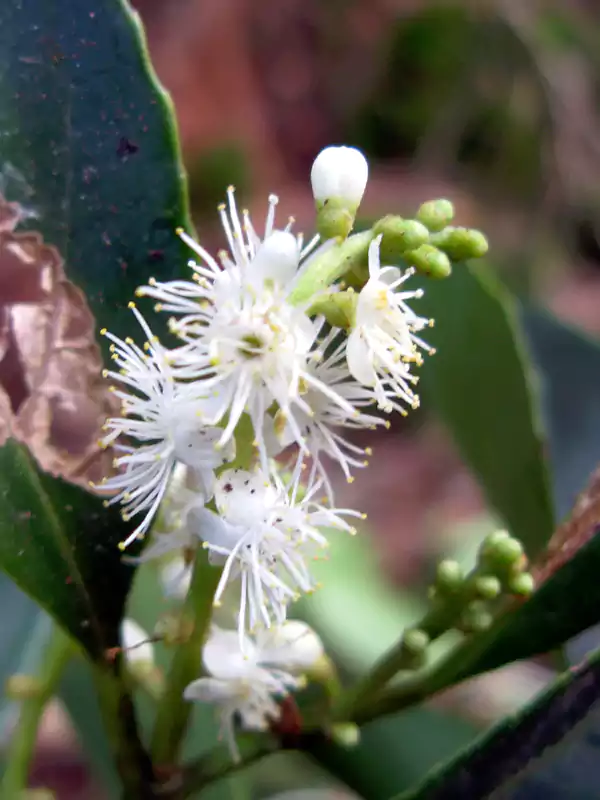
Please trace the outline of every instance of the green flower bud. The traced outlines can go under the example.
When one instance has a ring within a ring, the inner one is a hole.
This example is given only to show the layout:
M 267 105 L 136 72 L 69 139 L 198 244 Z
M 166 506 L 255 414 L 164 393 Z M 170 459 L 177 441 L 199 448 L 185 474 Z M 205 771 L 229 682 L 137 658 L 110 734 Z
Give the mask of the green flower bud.
M 346 239 L 350 233 L 354 224 L 355 216 L 355 209 L 350 209 L 344 200 L 337 198 L 330 198 L 322 202 L 317 202 L 316 227 L 318 233 L 324 241 L 334 238 Z
M 375 236 L 383 234 L 380 249 L 381 258 L 382 262 L 393 262 L 398 256 L 418 248 L 429 241 L 429 233 L 426 227 L 416 220 L 408 220 L 399 216 L 389 215 L 379 220 L 373 227 L 373 232 Z
M 493 621 L 493 616 L 482 601 L 472 601 L 464 610 L 462 614 L 457 628 L 465 633 L 476 633 L 485 631 L 490 627 Z
M 528 597 L 535 591 L 535 582 L 533 577 L 529 572 L 524 572 L 513 576 L 509 580 L 507 586 L 508 589 L 512 594 L 524 597 Z
M 417 213 L 417 219 L 431 231 L 434 232 L 440 231 L 448 225 L 453 220 L 454 214 L 454 207 L 451 201 L 444 199 L 437 199 L 439 200 L 429 201 L 422 204 Z
M 435 587 L 440 594 L 455 594 L 463 587 L 464 579 L 464 571 L 458 562 L 450 560 L 444 560 L 438 564 L 436 572 Z
M 415 250 L 404 253 L 403 256 L 409 265 L 413 266 L 420 272 L 434 279 L 442 279 L 448 277 L 451 273 L 451 264 L 447 255 L 436 247 L 431 244 L 423 244 Z
M 431 236 L 431 242 L 437 247 L 444 251 L 453 261 L 461 261 L 473 258 L 480 258 L 488 252 L 489 247 L 488 242 L 484 234 L 479 231 L 462 227 L 447 227 L 442 231 Z
M 487 600 L 491 600 L 496 598 L 501 594 L 502 588 L 501 584 L 497 577 L 490 575 L 484 575 L 475 578 L 473 582 L 473 587 L 476 594 L 481 598 Z
M 43 688 L 42 682 L 37 678 L 33 676 L 22 674 L 13 674 L 6 680 L 5 687 L 5 694 L 9 699 L 20 701 L 30 699 L 39 696 Z
M 430 643 L 430 637 L 424 630 L 417 628 L 405 630 L 402 637 L 402 643 L 404 668 L 413 670 L 421 667 L 425 663 L 427 656 L 427 649 Z
M 334 742 L 345 748 L 351 748 L 357 746 L 360 741 L 360 729 L 355 723 L 347 722 L 335 723 L 332 727 L 330 733 Z
M 358 295 L 353 289 L 349 289 L 341 292 L 334 292 L 319 296 L 315 302 L 309 307 L 308 314 L 311 316 L 324 316 L 328 323 L 332 326 L 348 330 L 352 328 L 355 323 Z
M 414 655 L 420 655 L 424 653 L 430 644 L 430 637 L 425 631 L 418 628 L 413 628 L 405 631 L 402 638 L 402 644 L 404 649 L 408 652 Z
M 495 573 L 499 572 L 503 574 L 511 571 L 524 560 L 524 550 L 522 545 L 518 540 L 509 536 L 490 542 L 485 542 L 480 552 L 480 563 L 488 567 L 490 571 Z

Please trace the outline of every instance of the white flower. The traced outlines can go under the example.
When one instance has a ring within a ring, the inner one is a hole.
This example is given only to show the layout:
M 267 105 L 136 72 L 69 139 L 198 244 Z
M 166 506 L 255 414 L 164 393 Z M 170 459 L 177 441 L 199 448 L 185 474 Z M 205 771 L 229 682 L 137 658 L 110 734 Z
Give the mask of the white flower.
M 282 625 L 269 628 L 259 628 L 255 636 L 255 642 L 259 652 L 259 662 L 263 666 L 279 667 L 294 675 L 298 674 L 302 675 L 315 666 L 324 656 L 324 648 L 319 636 L 306 623 L 296 620 L 287 620 Z
M 154 647 L 149 635 L 136 621 L 130 618 L 126 618 L 122 621 L 120 632 L 121 643 L 128 666 L 136 670 L 143 669 L 141 670 L 153 669 L 155 662 Z
M 311 171 L 311 181 L 314 197 L 319 202 L 323 202 L 333 198 L 344 201 L 355 210 L 361 202 L 366 186 L 368 178 L 368 163 L 363 154 L 356 148 L 344 146 L 331 146 L 322 150 L 314 161 Z
M 302 308 L 291 305 L 288 298 L 297 281 L 312 261 L 305 258 L 318 242 L 318 236 L 306 247 L 302 247 L 302 236 L 293 236 L 289 229 L 277 230 L 273 228 L 277 198 L 271 195 L 263 240 L 256 234 L 247 212 L 243 212 L 243 228 L 236 208 L 233 188 L 228 189 L 228 207 L 221 206 L 220 213 L 230 252 L 220 252 L 221 265 L 202 247 L 180 229 L 179 236 L 200 256 L 201 264 L 191 263 L 194 282 L 178 281 L 163 283 L 151 280 L 148 286 L 140 287 L 138 294 L 151 296 L 159 300 L 157 308 L 180 316 L 171 320 L 171 328 L 185 343 L 175 354 L 178 376 L 191 380 L 201 379 L 206 390 L 218 389 L 219 397 L 215 421 L 228 417 L 218 444 L 223 447 L 230 440 L 242 414 L 246 411 L 251 418 L 263 467 L 268 463 L 264 432 L 264 422 L 268 409 L 275 403 L 290 414 L 290 402 L 297 396 L 299 384 L 306 371 L 306 362 L 322 323 L 311 321 Z M 333 243 L 326 243 L 316 252 L 321 253 Z
M 269 628 L 273 622 L 281 625 L 286 617 L 288 604 L 301 594 L 313 591 L 317 587 L 306 562 L 323 556 L 328 540 L 318 529 L 325 526 L 354 533 L 354 529 L 340 515 L 361 516 L 358 512 L 345 509 L 327 509 L 312 499 L 320 484 L 315 484 L 302 499 L 298 499 L 297 484 L 287 488 L 274 474 L 270 478 L 259 470 L 252 473 L 241 470 L 228 470 L 219 477 L 215 492 L 216 514 L 206 508 L 190 510 L 190 526 L 195 525 L 213 562 L 223 564 L 223 571 L 213 600 L 218 605 L 227 586 L 235 579 L 240 579 L 240 599 L 238 626 L 241 643 L 247 628 L 253 631 L 260 623 Z
M 183 696 L 188 700 L 213 703 L 219 707 L 221 726 L 220 734 L 226 738 L 234 761 L 239 759 L 239 752 L 235 740 L 234 725 L 236 716 L 244 730 L 267 730 L 270 722 L 279 718 L 281 710 L 274 698 L 286 696 L 291 690 L 301 687 L 303 682 L 281 669 L 263 667 L 260 663 L 260 651 L 249 637 L 244 637 L 244 652 L 240 651 L 237 632 L 213 628 L 203 650 L 203 664 L 209 676 L 198 679 L 187 686 Z
M 138 347 L 130 337 L 123 341 L 106 330 L 101 331 L 112 341 L 110 350 L 119 372 L 105 370 L 105 375 L 123 385 L 124 389 L 112 389 L 122 402 L 122 416 L 108 420 L 104 427 L 107 433 L 100 443 L 105 447 L 111 445 L 119 454 L 114 463 L 120 473 L 103 481 L 99 487 L 105 492 L 118 493 L 104 504 L 122 503 L 125 521 L 143 512 L 143 519 L 128 538 L 120 545 L 122 549 L 146 533 L 163 498 L 174 468 L 178 461 L 188 466 L 195 476 L 198 495 L 207 500 L 212 496 L 215 468 L 233 459 L 233 442 L 225 451 L 217 452 L 216 445 L 221 436 L 221 430 L 207 425 L 205 421 L 212 415 L 215 401 L 201 385 L 177 382 L 172 363 L 172 354 L 162 346 L 134 305 L 129 304 L 147 338 L 144 349 Z M 119 442 L 122 436 L 127 443 Z
M 373 390 L 358 383 L 349 373 L 346 361 L 346 337 L 338 341 L 340 331 L 333 329 L 312 354 L 300 396 L 294 401 L 293 423 L 298 427 L 293 430 L 285 412 L 278 411 L 275 418 L 275 429 L 281 444 L 286 447 L 293 442 L 303 442 L 294 471 L 294 479 L 298 478 L 307 453 L 312 460 L 312 467 L 306 483 L 311 487 L 317 478 L 321 478 L 330 504 L 334 502 L 332 486 L 321 458 L 322 453 L 339 464 L 347 480 L 352 481 L 351 468 L 368 466 L 365 456 L 371 456 L 371 448 L 362 448 L 342 436 L 336 429 L 373 429 L 380 425 L 389 427 L 389 422 L 371 414 L 364 413 L 360 409 L 375 405 L 376 399 Z
M 414 273 L 414 269 L 408 269 L 402 276 L 396 267 L 381 267 L 379 249 L 382 236 L 378 236 L 369 245 L 369 279 L 361 291 L 357 303 L 355 324 L 348 338 L 347 347 L 347 361 L 350 372 L 361 384 L 372 388 L 380 406 L 388 411 L 394 409 L 404 412 L 397 399 L 414 408 L 418 407 L 419 399 L 412 387 L 419 381 L 410 371 L 411 363 L 422 364 L 420 349 L 433 354 L 433 349 L 415 333 L 432 324 L 432 320 L 416 316 L 405 301 L 422 297 L 422 290 L 395 292 Z

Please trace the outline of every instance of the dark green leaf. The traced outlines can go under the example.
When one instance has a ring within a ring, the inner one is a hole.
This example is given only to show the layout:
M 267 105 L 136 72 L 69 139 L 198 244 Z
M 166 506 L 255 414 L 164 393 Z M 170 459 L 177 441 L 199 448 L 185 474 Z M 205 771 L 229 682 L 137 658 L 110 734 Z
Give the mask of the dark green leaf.
M 465 460 L 481 483 L 491 506 L 501 515 L 512 534 L 524 542 L 530 555 L 537 554 L 546 543 L 554 527 L 551 495 L 544 456 L 544 439 L 537 411 L 537 398 L 531 378 L 531 369 L 511 298 L 480 263 L 474 266 L 458 264 L 449 280 L 425 282 L 426 295 L 417 308 L 435 319 L 435 328 L 424 337 L 438 349 L 436 355 L 426 360 L 423 373 L 427 404 L 437 409 L 448 426 Z
M 169 101 L 153 81 L 137 18 L 118 0 L 82 0 L 74 5 L 66 1 L 23 0 L 0 5 L 0 128 L 2 132 L 2 163 L 0 187 L 8 200 L 18 202 L 29 214 L 22 227 L 37 232 L 62 255 L 66 277 L 84 292 L 99 327 L 106 324 L 122 336 L 135 331 L 131 314 L 123 310 L 136 287 L 154 273 L 159 278 L 173 277 L 188 258 L 174 232 L 175 226 L 187 224 L 184 186 Z M 95 655 L 118 641 L 117 629 L 133 569 L 122 564 L 116 544 L 128 532 L 116 511 L 106 512 L 99 500 L 77 488 L 42 474 L 25 448 L 11 441 L 0 450 L 0 566 Z
M 521 316 L 534 361 L 540 375 L 544 415 L 549 439 L 551 471 L 553 479 L 553 492 L 557 519 L 562 519 L 571 509 L 577 496 L 587 482 L 591 473 L 600 462 L 600 346 L 584 334 L 568 327 L 546 313 L 532 308 L 525 308 Z
M 67 276 L 83 290 L 100 327 L 107 325 L 121 336 L 131 332 L 131 315 L 123 311 L 137 286 L 153 274 L 160 279 L 170 278 L 185 265 L 189 254 L 173 231 L 186 223 L 187 210 L 184 180 L 170 100 L 155 82 L 137 15 L 122 0 L 82 0 L 74 5 L 68 0 L 25 0 L 0 5 L 0 53 L 3 65 L 0 81 L 0 128 L 2 132 L 2 163 L 11 165 L 4 177 L 6 199 L 20 202 L 35 214 L 25 226 L 42 233 L 46 242 L 55 246 L 65 259 Z
M 92 768 L 103 785 L 108 797 L 119 797 L 121 784 L 116 772 L 99 707 L 95 685 L 91 673 L 91 667 L 81 658 L 75 658 L 70 661 L 65 672 L 59 688 L 59 697 L 63 703 L 70 717 L 84 751 L 91 764 Z
M 430 709 L 412 709 L 394 718 L 375 721 L 361 731 L 361 742 L 356 748 L 346 749 L 332 745 L 320 746 L 310 753 L 325 767 L 351 788 L 369 800 L 383 800 L 421 780 L 435 765 L 472 741 L 477 733 L 475 727 L 464 721 Z
M 401 795 L 398 800 L 448 800 L 461 797 L 478 800 L 491 796 L 524 800 L 543 798 L 550 800 L 590 800 L 598 795 L 598 749 L 600 741 L 596 731 L 600 704 L 600 655 L 597 651 L 589 662 L 560 676 L 544 694 L 522 711 L 501 722 L 475 744 L 426 780 L 422 785 Z

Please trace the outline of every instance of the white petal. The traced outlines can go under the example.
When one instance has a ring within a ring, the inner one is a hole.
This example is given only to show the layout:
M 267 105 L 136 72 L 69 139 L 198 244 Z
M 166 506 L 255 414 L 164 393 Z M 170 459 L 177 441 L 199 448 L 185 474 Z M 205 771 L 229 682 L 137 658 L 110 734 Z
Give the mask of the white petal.
M 311 182 L 314 196 L 316 200 L 321 202 L 331 198 L 346 200 L 352 206 L 357 206 L 360 202 L 365 190 L 368 178 L 368 164 L 363 154 L 355 148 L 330 146 L 321 151 L 313 163 L 311 171 Z
M 239 541 L 240 537 L 244 532 L 236 529 L 222 520 L 217 514 L 206 508 L 200 508 L 196 507 L 191 509 L 188 515 L 187 523 L 191 531 L 205 542 L 214 546 L 230 549 Z
M 355 328 L 348 337 L 346 353 L 348 368 L 353 377 L 365 386 L 371 386 L 375 385 L 377 379 L 375 370 L 371 362 L 367 345 L 364 341 L 359 329 Z
M 238 687 L 230 681 L 224 681 L 210 677 L 206 677 L 195 680 L 186 687 L 183 694 L 184 699 L 192 701 L 196 701 L 214 703 L 218 704 L 227 702 L 236 697 L 238 691 Z
M 254 656 L 255 650 L 253 642 L 246 637 L 244 644 L 244 655 L 240 649 L 240 640 L 238 631 L 224 630 L 214 627 L 204 647 L 202 657 L 205 668 L 212 676 L 225 680 L 248 679 L 255 668 Z
M 257 644 L 259 648 L 259 664 L 278 666 L 292 673 L 303 672 L 311 667 L 324 656 L 324 651 L 322 643 L 318 636 L 306 623 L 295 620 L 290 620 L 281 625 L 270 629 L 257 637 Z

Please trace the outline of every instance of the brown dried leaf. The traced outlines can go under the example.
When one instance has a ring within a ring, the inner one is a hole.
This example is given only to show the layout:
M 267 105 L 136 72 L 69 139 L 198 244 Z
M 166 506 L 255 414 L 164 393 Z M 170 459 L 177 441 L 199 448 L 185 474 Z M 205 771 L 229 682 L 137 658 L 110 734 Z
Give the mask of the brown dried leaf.
M 17 204 L 10 204 L 0 197 L 0 444 L 10 435 L 28 447 L 44 471 L 88 488 L 90 481 L 97 481 L 111 472 L 112 452 L 98 447 L 98 441 L 103 423 L 115 410 L 115 399 L 102 378 L 102 359 L 95 337 L 95 322 L 83 293 L 66 278 L 61 255 L 55 247 L 45 244 L 38 232 L 19 233 L 14 230 L 22 215 Z

